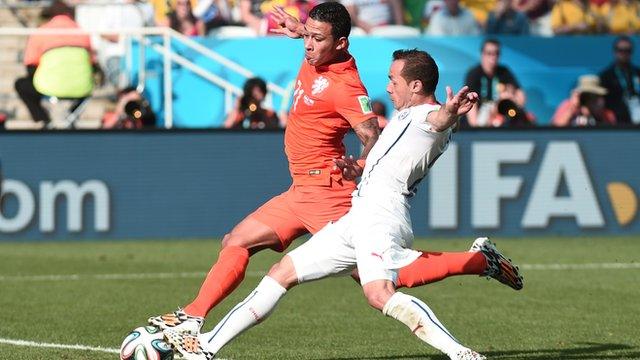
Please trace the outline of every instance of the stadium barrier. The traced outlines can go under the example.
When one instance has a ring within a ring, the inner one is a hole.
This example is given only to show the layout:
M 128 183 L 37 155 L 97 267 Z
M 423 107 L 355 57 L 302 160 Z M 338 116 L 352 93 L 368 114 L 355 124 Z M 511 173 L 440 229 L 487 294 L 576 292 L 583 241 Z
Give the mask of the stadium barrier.
M 546 38 L 521 36 L 499 37 L 502 43 L 500 63 L 507 65 L 516 76 L 527 96 L 527 109 L 536 115 L 538 125 L 548 125 L 556 107 L 569 96 L 579 76 L 586 74 L 597 74 L 613 61 L 613 36 L 570 36 Z M 446 84 L 456 88 L 463 86 L 466 71 L 479 63 L 480 47 L 484 37 L 430 37 L 424 36 L 393 38 L 368 36 L 364 37 L 353 37 L 350 41 L 350 50 L 356 59 L 362 80 L 369 92 L 370 98 L 382 101 L 391 109 L 391 105 L 385 90 L 393 51 L 398 49 L 417 48 L 430 52 L 440 67 L 440 81 L 436 93 L 439 99 L 444 99 Z M 277 37 L 235 39 L 197 38 L 198 43 L 250 70 L 265 79 L 286 89 L 292 89 L 303 57 L 303 47 L 300 41 Z M 225 118 L 225 99 L 223 91 L 215 86 L 204 82 L 197 74 L 176 67 L 173 71 L 174 87 L 174 122 L 176 127 L 189 128 L 220 127 Z M 147 50 L 147 69 L 146 90 L 156 112 L 161 112 L 163 93 L 159 55 Z M 246 78 L 223 67 L 177 44 L 173 44 L 174 51 L 236 86 L 241 87 Z M 275 109 L 281 109 L 291 98 L 279 97 L 272 102 Z M 640 63 L 640 51 L 633 54 L 633 63 Z M 139 51 L 133 51 L 134 59 Z
M 3 210 L 0 216 L 0 240 L 172 238 L 220 237 L 246 215 L 272 196 L 286 190 L 290 182 L 283 146 L 283 132 L 180 131 L 130 132 L 24 132 L 4 134 L 0 146 L 4 176 Z M 640 129 L 553 130 L 511 131 L 507 130 L 463 131 L 455 134 L 453 143 L 421 186 L 412 202 L 413 225 L 417 236 L 447 236 L 616 235 L 640 233 L 640 222 L 637 215 L 640 190 L 640 168 L 634 155 L 640 153 Z M 350 153 L 358 153 L 358 140 L 351 134 L 346 138 Z

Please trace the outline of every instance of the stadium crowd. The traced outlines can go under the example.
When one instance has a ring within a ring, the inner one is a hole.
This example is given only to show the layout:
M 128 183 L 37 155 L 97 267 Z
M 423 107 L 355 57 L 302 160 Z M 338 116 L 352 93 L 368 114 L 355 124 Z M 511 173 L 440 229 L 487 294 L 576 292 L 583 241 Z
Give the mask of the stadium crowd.
M 340 0 L 352 16 L 354 34 L 385 34 L 379 31 L 413 31 L 417 34 L 447 36 L 470 35 L 535 35 L 544 36 L 578 34 L 617 34 L 612 65 L 600 74 L 586 74 L 576 80 L 577 86 L 559 106 L 550 122 L 555 126 L 578 126 L 640 123 L 640 70 L 631 63 L 633 40 L 627 36 L 640 33 L 640 1 L 636 0 Z M 43 27 L 83 27 L 82 22 L 97 23 L 108 29 L 154 26 L 168 26 L 187 36 L 216 36 L 221 29 L 233 29 L 258 36 L 273 36 L 273 30 L 278 26 L 269 13 L 274 6 L 283 7 L 287 12 L 304 21 L 310 9 L 320 1 L 313 0 L 117 0 L 102 8 L 99 13 L 83 14 L 82 19 L 73 10 L 94 2 L 90 0 L 54 0 L 43 13 Z M 476 127 L 528 126 L 536 123 L 536 116 L 526 109 L 526 95 L 517 79 L 518 69 L 512 69 L 500 63 L 500 42 L 490 38 L 482 44 L 479 64 L 468 71 L 464 80 L 472 89 L 480 94 L 479 104 L 468 115 L 464 125 Z M 153 125 L 152 114 L 143 119 L 139 117 L 151 111 L 141 94 L 135 95 L 120 70 L 126 47 L 118 36 L 93 37 L 90 46 L 86 38 L 72 39 L 70 45 L 87 48 L 90 64 L 102 80 L 118 91 L 115 110 L 105 115 L 104 127 L 134 128 Z M 27 68 L 27 75 L 16 80 L 15 89 L 27 107 L 34 121 L 47 124 L 50 118 L 39 104 L 42 95 L 44 73 L 41 59 L 48 50 L 64 45 L 56 37 L 32 36 L 25 50 L 24 64 Z M 266 95 L 266 87 L 261 79 L 249 79 L 254 86 L 240 99 L 223 124 L 228 128 L 262 129 L 286 126 L 286 114 L 276 114 L 263 106 L 262 101 Z M 135 106 L 125 107 L 122 99 L 138 98 Z M 72 95 L 80 105 L 90 92 Z

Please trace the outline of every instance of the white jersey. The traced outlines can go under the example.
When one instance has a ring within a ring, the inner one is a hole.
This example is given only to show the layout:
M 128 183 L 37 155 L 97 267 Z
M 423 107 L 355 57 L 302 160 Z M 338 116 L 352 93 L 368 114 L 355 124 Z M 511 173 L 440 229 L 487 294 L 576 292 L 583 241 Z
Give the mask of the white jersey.
M 429 169 L 446 148 L 451 136 L 451 129 L 435 133 L 426 119 L 428 114 L 439 109 L 439 105 L 426 104 L 405 109 L 394 116 L 387 126 L 369 154 L 360 184 L 353 194 L 352 207 L 348 213 L 335 223 L 330 223 L 313 236 L 309 241 L 288 254 L 292 259 L 300 282 L 312 280 L 335 274 L 348 273 L 357 265 L 362 284 L 381 279 L 395 281 L 399 269 L 411 263 L 421 256 L 420 252 L 411 249 L 414 237 L 410 218 L 408 198 L 414 194 L 416 186 L 427 174 Z
M 357 189 L 354 193 L 354 197 L 361 197 L 382 195 L 394 193 L 409 197 L 415 194 L 416 186 L 427 174 L 430 168 L 441 154 L 445 151 L 451 137 L 451 129 L 440 132 L 433 131 L 430 124 L 426 120 L 428 114 L 439 109 L 440 105 L 425 104 L 408 108 L 397 113 L 391 119 L 367 157 L 362 177 Z

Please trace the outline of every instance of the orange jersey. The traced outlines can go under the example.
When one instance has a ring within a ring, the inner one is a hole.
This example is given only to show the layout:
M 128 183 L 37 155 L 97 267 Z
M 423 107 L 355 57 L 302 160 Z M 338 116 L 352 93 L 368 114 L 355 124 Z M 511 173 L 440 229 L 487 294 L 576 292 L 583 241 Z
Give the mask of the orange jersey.
M 360 78 L 354 59 L 350 57 L 347 61 L 323 66 L 315 67 L 304 61 L 297 77 L 293 100 L 285 133 L 285 150 L 289 163 L 289 167 L 294 185 L 309 185 L 330 186 L 332 180 L 341 181 L 340 173 L 331 175 L 334 159 L 346 154 L 343 139 L 349 129 L 375 116 L 372 112 L 367 92 Z
M 40 57 L 48 50 L 55 48 L 67 46 L 84 47 L 91 53 L 91 41 L 89 35 L 83 34 L 77 35 L 33 35 L 29 37 L 25 50 L 23 63 L 26 65 L 39 65 Z M 51 20 L 40 27 L 42 29 L 77 29 L 79 27 L 75 21 L 66 15 L 59 15 L 52 18 Z

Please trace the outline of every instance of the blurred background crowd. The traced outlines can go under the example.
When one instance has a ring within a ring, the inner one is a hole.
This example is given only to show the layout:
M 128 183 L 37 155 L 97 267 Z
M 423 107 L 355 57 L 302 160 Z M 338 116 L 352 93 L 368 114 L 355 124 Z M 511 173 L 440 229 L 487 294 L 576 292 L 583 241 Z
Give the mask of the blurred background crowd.
M 352 15 L 354 36 L 396 34 L 416 36 L 485 36 L 478 53 L 478 63 L 464 74 L 464 83 L 480 94 L 480 103 L 464 120 L 464 125 L 472 127 L 531 127 L 540 122 L 535 113 L 527 109 L 527 95 L 518 79 L 518 69 L 500 62 L 501 48 L 500 36 L 558 36 L 604 34 L 615 34 L 610 48 L 601 51 L 611 51 L 611 64 L 598 73 L 584 74 L 575 79 L 575 87 L 558 106 L 552 118 L 541 122 L 555 126 L 604 126 L 640 124 L 640 69 L 632 63 L 634 38 L 640 31 L 640 1 L 634 0 L 341 0 Z M 122 73 L 122 61 L 127 48 L 121 36 L 109 34 L 98 36 L 81 35 L 65 36 L 30 35 L 19 56 L 25 72 L 13 66 L 13 89 L 36 128 L 52 128 L 52 102 L 69 100 L 61 127 L 73 126 L 86 107 L 89 98 L 103 90 L 104 105 L 96 128 L 140 128 L 157 126 L 158 120 L 141 88 L 133 86 Z M 271 8 L 278 5 L 304 22 L 309 11 L 319 1 L 309 0 L 126 0 L 99 1 L 83 0 L 15 1 L 2 3 L 3 17 L 12 19 L 16 25 L 29 28 L 66 29 L 91 27 L 104 29 L 169 27 L 187 37 L 239 36 L 247 37 L 274 36 L 271 32 L 277 25 L 270 17 Z M 269 91 L 267 84 L 260 76 L 248 79 L 221 123 L 222 127 L 238 129 L 271 129 L 286 127 L 286 113 L 269 108 L 264 101 Z M 374 111 L 379 114 L 381 128 L 392 114 L 383 101 L 374 100 Z M 5 109 L 0 101 L 0 125 L 15 115 L 16 110 Z M 100 3 L 99 11 L 86 5 Z

